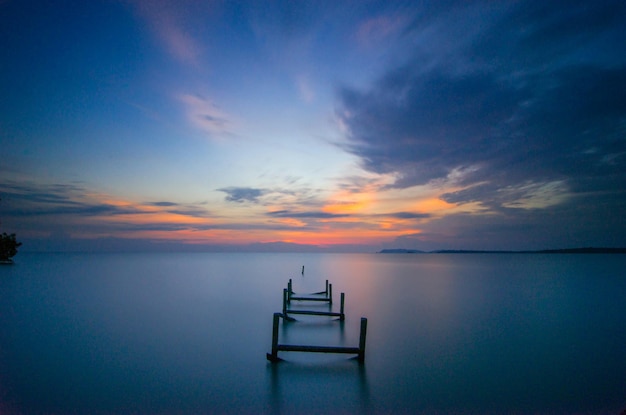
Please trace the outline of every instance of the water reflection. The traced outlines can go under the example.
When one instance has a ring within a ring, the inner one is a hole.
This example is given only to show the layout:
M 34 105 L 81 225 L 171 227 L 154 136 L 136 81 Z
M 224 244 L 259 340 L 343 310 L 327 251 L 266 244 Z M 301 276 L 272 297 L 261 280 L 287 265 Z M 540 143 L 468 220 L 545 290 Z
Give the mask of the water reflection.
M 371 408 L 369 387 L 366 372 L 366 366 L 355 359 L 348 359 L 336 356 L 332 359 L 325 358 L 321 361 L 314 362 L 288 361 L 267 364 L 267 374 L 269 378 L 270 392 L 270 403 L 273 413 L 369 413 Z

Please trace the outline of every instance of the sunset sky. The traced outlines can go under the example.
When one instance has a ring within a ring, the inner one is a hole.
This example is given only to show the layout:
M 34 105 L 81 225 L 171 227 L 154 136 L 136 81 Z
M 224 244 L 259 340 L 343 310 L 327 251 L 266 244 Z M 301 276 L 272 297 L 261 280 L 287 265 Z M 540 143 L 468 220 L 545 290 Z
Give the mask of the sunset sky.
M 16 233 L 25 250 L 191 249 L 196 250 L 293 250 L 289 244 L 315 245 L 309 249 L 374 252 L 383 248 L 440 249 L 534 249 L 626 245 L 626 3 L 622 1 L 273 1 L 90 0 L 68 1 L 0 0 L 0 232 Z

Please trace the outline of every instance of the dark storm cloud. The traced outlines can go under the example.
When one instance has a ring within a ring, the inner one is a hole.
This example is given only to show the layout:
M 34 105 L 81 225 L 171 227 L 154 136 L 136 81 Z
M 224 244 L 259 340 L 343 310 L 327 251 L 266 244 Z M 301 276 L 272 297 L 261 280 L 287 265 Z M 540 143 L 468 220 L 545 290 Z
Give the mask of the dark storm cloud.
M 416 46 L 403 66 L 391 69 L 368 90 L 344 88 L 340 91 L 340 117 L 349 130 L 346 150 L 359 157 L 364 168 L 375 173 L 391 173 L 397 177 L 393 187 L 403 188 L 452 177 L 467 189 L 444 195 L 446 201 L 457 203 L 477 201 L 495 209 L 524 196 L 524 190 L 544 184 L 560 183 L 560 191 L 581 192 L 596 191 L 617 192 L 626 187 L 626 60 L 620 46 L 626 44 L 624 25 L 625 7 L 621 2 L 518 2 L 480 8 L 462 5 L 436 16 L 437 22 L 418 20 L 404 35 L 418 39 L 423 28 L 442 31 L 440 38 L 451 32 L 458 36 L 455 43 L 443 43 L 438 53 Z
M 402 187 L 424 184 L 434 179 L 445 177 L 453 168 L 474 163 L 470 155 L 484 156 L 486 151 L 495 151 L 489 139 L 498 133 L 499 124 L 512 116 L 519 93 L 485 75 L 471 75 L 457 78 L 435 72 L 415 78 L 408 68 L 387 78 L 372 92 L 364 94 L 352 91 L 343 91 L 343 102 L 352 115 L 346 120 L 351 129 L 349 151 L 360 157 L 366 169 L 378 173 L 400 173 L 395 186 Z
M 241 203 L 248 202 L 253 203 L 257 203 L 260 201 L 258 199 L 266 193 L 266 190 L 262 189 L 246 187 L 229 187 L 225 188 L 221 188 L 216 190 L 221 191 L 227 194 L 225 200 L 231 202 Z

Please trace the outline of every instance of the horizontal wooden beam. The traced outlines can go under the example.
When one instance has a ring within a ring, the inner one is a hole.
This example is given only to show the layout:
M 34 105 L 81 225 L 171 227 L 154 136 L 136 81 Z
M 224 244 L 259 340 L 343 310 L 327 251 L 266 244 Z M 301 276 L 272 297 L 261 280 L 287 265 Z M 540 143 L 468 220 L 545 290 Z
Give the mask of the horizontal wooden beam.
M 332 301 L 328 298 L 322 297 L 303 297 L 294 296 L 290 297 L 290 300 L 303 301 L 314 301 L 327 302 Z
M 357 354 L 359 362 L 364 362 L 365 356 L 365 349 L 367 326 L 367 319 L 363 317 L 361 320 L 359 347 L 324 346 L 306 345 L 278 344 L 278 335 L 279 317 L 287 317 L 280 313 L 274 313 L 273 322 L 272 345 L 272 352 L 266 354 L 267 359 L 273 362 L 277 362 L 283 360 L 278 357 L 278 351 L 295 352 L 332 353 L 349 354 Z
M 289 279 L 287 289 L 288 295 L 287 299 L 287 303 L 290 303 L 291 300 L 304 301 L 323 301 L 328 302 L 332 305 L 332 284 L 329 284 L 328 280 L 325 281 L 326 286 L 325 291 L 301 295 L 299 296 L 293 296 L 296 294 L 293 290 L 292 285 L 292 279 Z M 324 295 L 324 297 L 308 297 L 311 295 Z
M 289 321 L 293 321 L 296 320 L 288 316 L 288 314 L 313 315 L 320 316 L 324 316 L 339 317 L 341 321 L 345 320 L 344 306 L 345 300 L 345 294 L 341 292 L 340 310 L 339 312 L 325 311 L 310 310 L 294 309 L 288 309 L 287 304 L 288 293 L 288 289 L 283 289 L 283 312 L 282 314 L 283 318 Z
M 328 346 L 297 345 L 277 344 L 277 351 L 301 352 L 328 353 L 358 354 L 359 354 L 361 350 L 357 347 L 350 347 Z
M 335 312 L 314 311 L 308 310 L 297 310 L 289 309 L 288 311 L 287 309 L 287 314 L 294 314 L 307 315 L 328 316 L 334 316 L 341 317 L 345 315 L 343 313 Z

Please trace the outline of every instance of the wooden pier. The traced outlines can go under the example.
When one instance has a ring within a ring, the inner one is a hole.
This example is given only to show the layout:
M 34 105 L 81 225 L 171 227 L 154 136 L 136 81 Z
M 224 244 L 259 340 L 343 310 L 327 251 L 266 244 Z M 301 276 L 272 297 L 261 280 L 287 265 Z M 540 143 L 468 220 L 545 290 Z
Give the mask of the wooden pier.
M 288 308 L 289 298 L 289 289 L 283 289 L 283 301 L 282 316 L 285 320 L 292 321 L 296 320 L 288 315 L 290 314 L 323 316 L 338 317 L 341 321 L 345 320 L 344 306 L 345 300 L 345 294 L 341 292 L 340 299 L 340 311 L 338 312 L 328 311 L 310 310 L 292 309 Z
M 277 356 L 279 351 L 286 352 L 301 352 L 324 353 L 351 354 L 357 355 L 358 362 L 364 362 L 365 358 L 365 351 L 367 327 L 367 318 L 362 317 L 361 320 L 359 342 L 359 347 L 353 347 L 327 346 L 305 345 L 283 344 L 278 344 L 279 324 L 279 320 L 282 316 L 281 313 L 274 313 L 273 318 L 272 347 L 272 352 L 266 354 L 267 359 L 272 362 L 278 362 L 283 360 Z
M 291 300 L 298 301 L 308 301 L 327 302 L 332 305 L 332 284 L 329 284 L 327 279 L 326 282 L 326 287 L 324 291 L 303 295 L 296 295 L 292 288 L 292 279 L 289 279 L 287 291 L 288 291 L 287 303 L 290 304 Z

